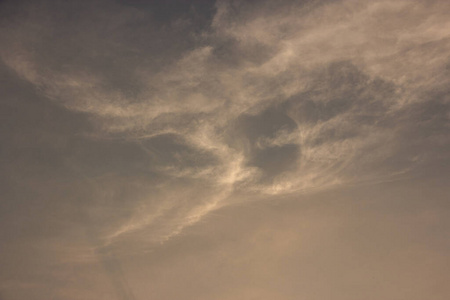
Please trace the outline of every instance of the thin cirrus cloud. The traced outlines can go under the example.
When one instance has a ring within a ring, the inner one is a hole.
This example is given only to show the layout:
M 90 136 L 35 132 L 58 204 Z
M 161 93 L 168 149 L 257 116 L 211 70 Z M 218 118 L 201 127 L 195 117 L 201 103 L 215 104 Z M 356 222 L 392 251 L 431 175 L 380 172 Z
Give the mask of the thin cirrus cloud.
M 24 186 L 56 215 L 69 218 L 60 231 L 79 237 L 83 234 L 78 222 L 85 222 L 90 242 L 64 247 L 52 240 L 44 245 L 60 254 L 62 261 L 86 262 L 103 257 L 107 266 L 110 261 L 114 281 L 121 281 L 120 269 L 110 258 L 110 251 L 125 256 L 148 251 L 166 242 L 219 210 L 269 198 L 288 197 L 335 188 L 393 181 L 417 176 L 427 168 L 448 160 L 449 101 L 450 5 L 445 1 L 290 1 L 264 2 L 240 1 L 194 2 L 120 1 L 98 0 L 75 3 L 51 1 L 3 2 L 0 36 L 0 53 L 7 85 L 19 87 L 4 91 L 8 109 L 28 112 L 7 119 L 10 130 L 5 136 L 10 145 L 4 153 L 9 175 L 5 185 L 18 190 Z M 115 283 L 123 300 L 132 297 L 125 284 Z M 41 122 L 42 126 L 33 129 L 32 120 L 44 120 L 44 115 L 61 117 Z M 20 104 L 20 97 L 33 100 Z M 20 201 L 26 201 L 27 194 L 20 194 Z
M 209 28 L 186 37 L 185 49 L 168 50 L 175 52 L 163 66 L 155 66 L 153 40 L 143 40 L 147 32 L 164 43 L 180 43 L 190 19 L 175 20 L 158 32 L 150 16 L 135 8 L 113 4 L 104 11 L 94 4 L 78 8 L 76 20 L 62 21 L 63 17 L 72 7 L 68 4 L 56 9 L 49 3 L 30 5 L 22 17 L 28 22 L 14 22 L 2 33 L 4 44 L 1 55 L 4 63 L 54 102 L 76 112 L 85 112 L 96 126 L 90 134 L 93 139 L 117 138 L 129 143 L 137 143 L 148 156 L 146 168 L 164 177 L 185 180 L 207 185 L 212 194 L 201 195 L 187 202 L 175 200 L 186 187 L 179 187 L 173 196 L 164 195 L 158 204 L 152 204 L 148 215 L 138 213 L 108 236 L 115 237 L 160 222 L 167 228 L 161 239 L 200 219 L 211 210 L 225 205 L 229 196 L 250 190 L 257 193 L 279 194 L 369 180 L 387 180 L 405 174 L 424 159 L 426 154 L 405 150 L 409 145 L 402 137 L 412 129 L 411 111 L 425 109 L 434 102 L 447 108 L 448 99 L 430 100 L 426 93 L 445 93 L 448 77 L 449 34 L 446 28 L 446 2 L 381 1 L 369 2 L 356 1 L 288 3 L 273 11 L 269 5 L 255 9 L 250 5 L 221 1 L 216 4 L 216 11 Z M 405 151 L 409 152 L 393 166 L 385 162 Z M 419 135 L 417 144 L 426 144 L 430 137 Z

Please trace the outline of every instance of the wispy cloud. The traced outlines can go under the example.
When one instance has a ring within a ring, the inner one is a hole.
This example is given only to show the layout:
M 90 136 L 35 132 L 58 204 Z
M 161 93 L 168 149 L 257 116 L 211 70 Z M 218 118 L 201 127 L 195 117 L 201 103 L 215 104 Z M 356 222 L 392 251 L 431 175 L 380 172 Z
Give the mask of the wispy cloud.
M 77 21 L 63 22 L 64 12 L 74 8 L 62 6 L 57 9 L 46 3 L 32 5 L 3 29 L 1 57 L 4 63 L 48 98 L 69 110 L 87 114 L 95 127 L 90 134 L 91 139 L 114 139 L 138 146 L 147 157 L 142 167 L 143 172 L 153 172 L 158 179 L 149 178 L 150 193 L 147 189 L 128 207 L 131 211 L 127 219 L 101 226 L 106 245 L 138 231 L 149 242 L 163 242 L 199 220 L 212 211 L 227 205 L 228 198 L 247 193 L 278 195 L 366 181 L 390 180 L 406 173 L 427 157 L 427 145 L 448 145 L 448 135 L 433 131 L 432 126 L 449 127 L 449 100 L 444 91 L 448 83 L 448 56 L 450 44 L 449 4 L 445 1 L 346 1 L 285 2 L 257 7 L 237 1 L 219 1 L 209 28 L 193 34 L 179 22 L 173 22 L 162 29 L 156 29 L 150 13 L 112 3 L 106 11 L 96 5 L 76 10 Z M 440 116 L 420 114 L 422 110 L 432 109 L 434 104 L 447 112 Z M 169 47 L 167 56 L 154 43 L 161 43 Z M 114 180 L 104 178 L 105 189 L 114 184 Z M 443 90 L 441 98 L 428 96 Z M 159 55 L 165 64 L 154 62 Z M 417 128 L 424 130 L 408 137 Z

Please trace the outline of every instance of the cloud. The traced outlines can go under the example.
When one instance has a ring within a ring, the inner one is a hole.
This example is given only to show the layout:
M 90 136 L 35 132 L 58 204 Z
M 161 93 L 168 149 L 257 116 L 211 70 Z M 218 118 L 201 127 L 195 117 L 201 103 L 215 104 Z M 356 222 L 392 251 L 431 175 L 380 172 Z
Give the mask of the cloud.
M 81 175 L 95 180 L 94 188 L 97 199 L 87 206 L 107 245 L 129 234 L 138 240 L 144 236 L 149 243 L 163 242 L 200 220 L 206 215 L 249 192 L 261 195 L 280 195 L 327 188 L 333 186 L 394 179 L 409 173 L 414 167 L 427 159 L 435 147 L 448 147 L 448 139 L 443 128 L 448 128 L 449 117 L 446 93 L 450 39 L 448 29 L 448 4 L 444 1 L 349 1 L 323 1 L 266 3 L 260 4 L 238 1 L 218 1 L 209 27 L 198 30 L 195 18 L 173 16 L 163 27 L 149 9 L 140 9 L 122 2 L 95 2 L 77 7 L 49 2 L 25 3 L 18 14 L 10 16 L 1 33 L 3 62 L 47 98 L 70 111 L 88 116 L 93 127 L 84 137 L 93 148 L 84 148 L 72 157 Z M 114 211 L 127 207 L 121 217 L 103 211 L 105 202 Z M 131 199 L 127 204 L 113 202 L 124 194 Z M 120 192 L 129 184 L 136 190 Z

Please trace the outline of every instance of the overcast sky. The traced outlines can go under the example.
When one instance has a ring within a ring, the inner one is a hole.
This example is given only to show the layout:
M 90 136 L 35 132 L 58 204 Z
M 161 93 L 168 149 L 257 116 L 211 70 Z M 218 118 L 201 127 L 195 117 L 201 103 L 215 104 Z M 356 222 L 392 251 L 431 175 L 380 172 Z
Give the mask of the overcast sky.
M 281 0 L 275 1 L 217 0 L 150 0 L 28 1 L 8 0 L 0 2 L 0 299 L 160 300 L 446 300 L 450 294 L 450 41 L 450 0 Z

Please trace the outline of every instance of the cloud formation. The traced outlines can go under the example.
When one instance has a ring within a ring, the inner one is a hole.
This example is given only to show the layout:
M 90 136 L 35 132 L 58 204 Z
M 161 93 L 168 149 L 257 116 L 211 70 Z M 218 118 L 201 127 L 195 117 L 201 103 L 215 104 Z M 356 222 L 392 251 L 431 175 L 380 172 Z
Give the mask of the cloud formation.
M 337 188 L 416 177 L 434 166 L 448 162 L 450 141 L 449 57 L 450 49 L 450 3 L 446 1 L 370 1 L 352 0 L 330 1 L 224 1 L 210 2 L 194 1 L 189 5 L 182 1 L 169 1 L 164 5 L 155 1 L 114 1 L 98 0 L 73 3 L 53 1 L 7 1 L 1 4 L 0 51 L 5 84 L 19 87 L 5 92 L 5 106 L 12 111 L 30 106 L 28 114 L 20 113 L 20 120 L 11 117 L 6 125 L 15 125 L 5 136 L 11 146 L 3 152 L 10 176 L 4 185 L 26 188 L 43 198 L 62 199 L 56 206 L 50 199 L 47 205 L 58 212 L 77 209 L 65 231 L 80 236 L 79 221 L 85 222 L 92 237 L 88 244 L 75 246 L 79 255 L 69 254 L 71 249 L 61 249 L 62 260 L 90 261 L 113 252 L 120 257 L 153 250 L 220 209 L 275 197 L 290 197 Z M 28 122 L 45 119 L 44 115 L 63 116 L 33 130 Z M 131 299 L 124 287 L 122 299 Z
M 289 3 L 258 5 L 235 1 L 219 1 L 210 28 L 192 34 L 190 20 L 181 18 L 157 29 L 150 13 L 122 3 L 95 3 L 76 6 L 46 2 L 26 4 L 20 14 L 14 15 L 2 32 L 2 60 L 49 99 L 70 110 L 87 114 L 97 128 L 89 134 L 95 139 L 118 139 L 126 143 L 136 143 L 148 157 L 139 162 L 143 171 L 154 172 L 170 180 L 193 181 L 195 185 L 207 185 L 212 194 L 188 196 L 194 200 L 180 200 L 178 193 L 189 194 L 189 188 L 177 187 L 174 195 L 165 195 L 148 216 L 136 217 L 109 236 L 113 237 L 144 226 L 175 209 L 174 217 L 167 217 L 174 234 L 217 206 L 226 205 L 226 198 L 233 193 L 251 190 L 258 193 L 277 194 L 369 180 L 385 180 L 406 173 L 424 158 L 424 154 L 411 151 L 396 166 L 385 163 L 397 155 L 404 155 L 411 142 L 401 138 L 411 129 L 414 111 L 438 105 L 446 111 L 440 120 L 432 120 L 435 116 L 421 115 L 422 129 L 434 121 L 448 128 L 448 97 L 429 97 L 429 92 L 445 94 L 448 78 L 449 33 L 446 24 L 448 5 L 443 1 L 422 2 L 414 1 L 378 1 L 372 2 L 354 1 Z M 433 137 L 421 134 L 414 137 L 419 147 Z M 437 143 L 448 144 L 447 136 L 432 132 Z M 167 63 L 158 66 L 155 55 Z M 173 52 L 166 59 L 164 52 Z M 167 231 L 161 238 L 173 234 Z

